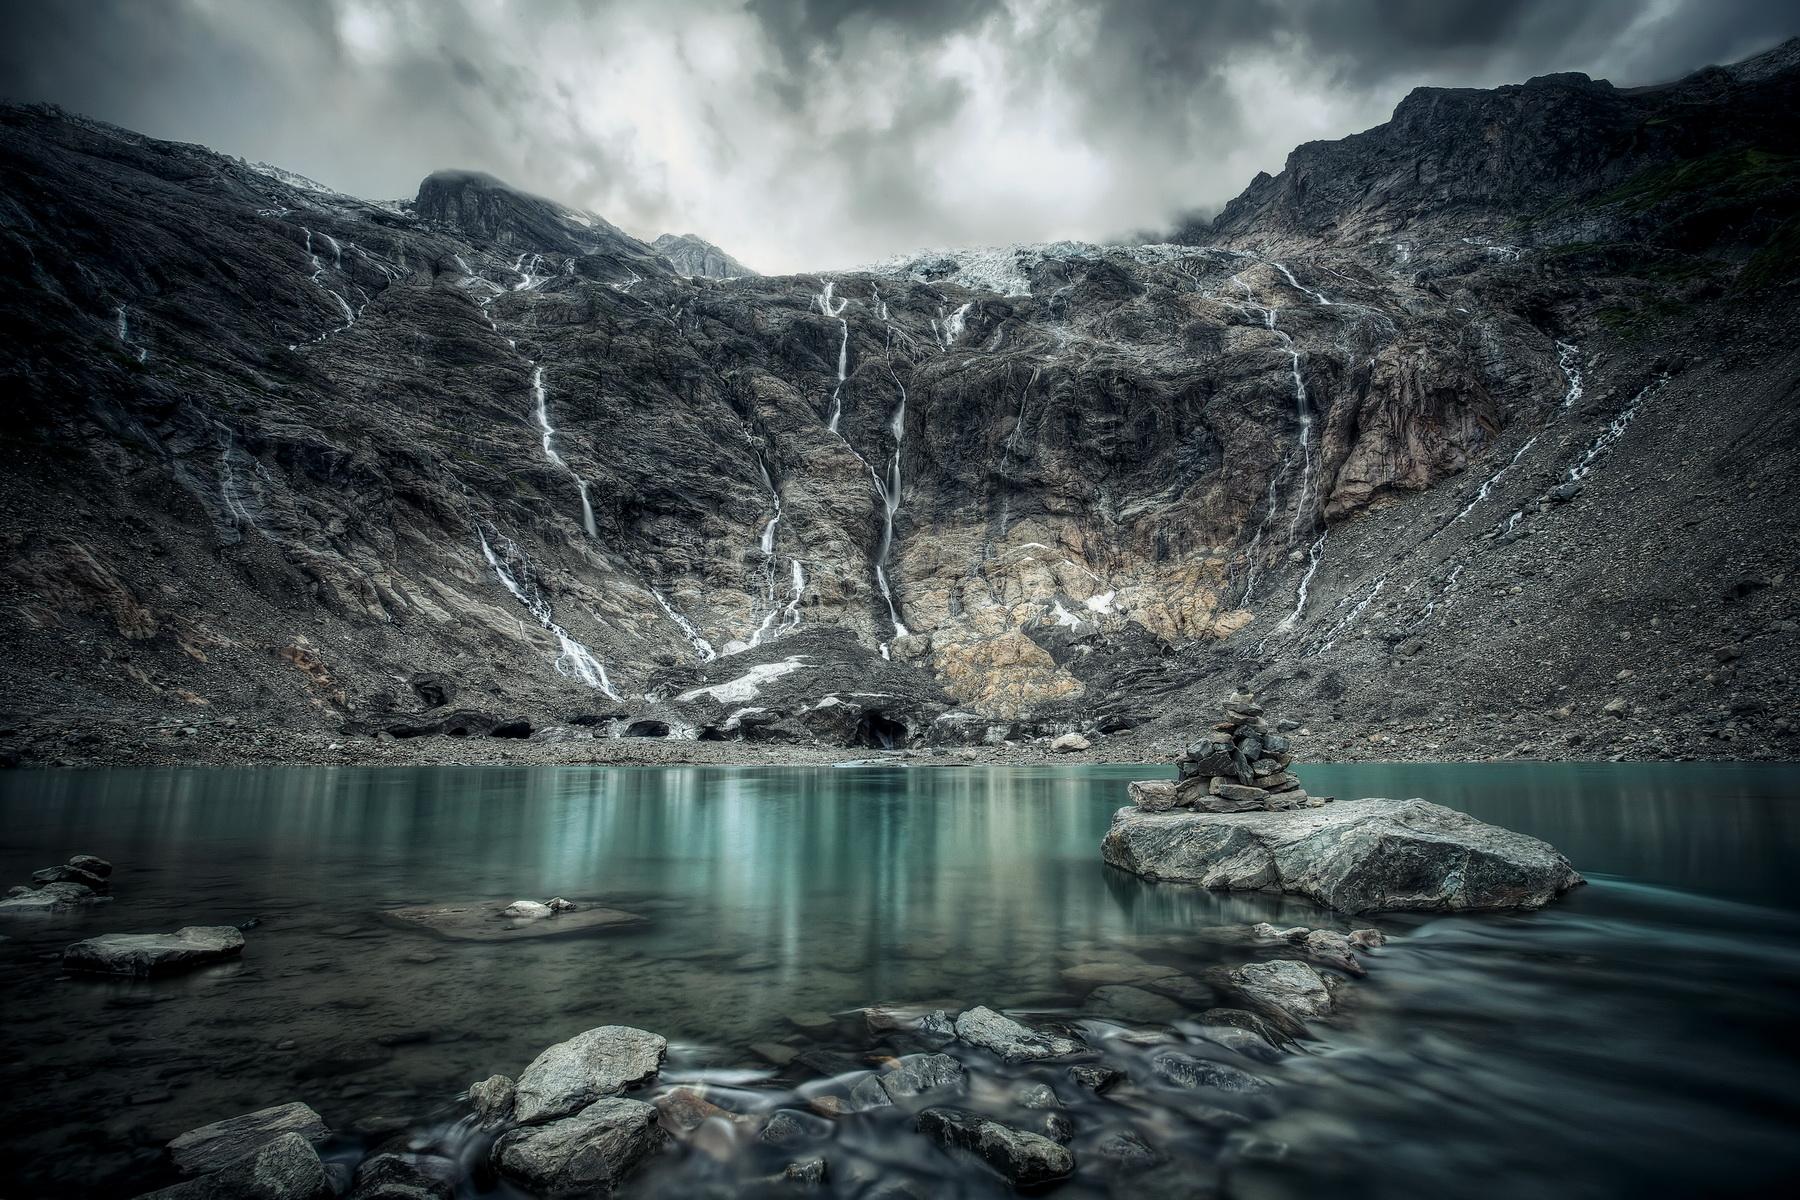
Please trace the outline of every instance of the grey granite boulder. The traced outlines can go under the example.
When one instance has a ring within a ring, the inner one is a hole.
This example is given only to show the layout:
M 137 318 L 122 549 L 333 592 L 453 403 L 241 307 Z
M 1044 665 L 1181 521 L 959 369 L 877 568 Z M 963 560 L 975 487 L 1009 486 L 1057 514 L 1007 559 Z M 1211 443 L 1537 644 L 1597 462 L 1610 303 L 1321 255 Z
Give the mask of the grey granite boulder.
M 666 1145 L 670 1137 L 659 1125 L 655 1106 L 617 1095 L 598 1100 L 575 1113 L 544 1125 L 515 1128 L 495 1142 L 491 1159 L 501 1175 L 535 1193 L 550 1196 L 608 1197 L 643 1160 Z
M 65 949 L 62 961 L 68 971 L 144 977 L 174 973 L 220 962 L 240 955 L 246 943 L 242 933 L 232 926 L 189 926 L 168 934 L 107 934 L 74 943 Z
M 545 1049 L 522 1073 L 515 1087 L 513 1119 L 525 1125 L 566 1116 L 601 1098 L 608 1097 L 655 1077 L 660 1068 L 668 1046 L 664 1037 L 631 1027 L 603 1025 Z
M 980 1114 L 959 1108 L 935 1107 L 920 1112 L 915 1127 L 945 1148 L 969 1152 L 976 1155 L 1017 1186 L 1030 1187 L 1067 1177 L 1074 1169 L 1074 1156 L 1066 1147 L 1047 1137 L 1012 1127 Z
M 249 1149 L 236 1158 L 219 1164 L 215 1172 L 147 1194 L 139 1200 L 326 1200 L 334 1194 L 324 1166 L 311 1141 L 300 1133 L 287 1131 Z
M 1288 812 L 1207 813 L 1119 810 L 1102 845 L 1106 863 L 1151 879 L 1188 883 L 1221 890 L 1255 890 L 1297 893 L 1344 912 L 1392 910 L 1459 911 L 1539 907 L 1583 881 L 1564 856 L 1546 843 L 1426 801 L 1371 798 Z
M 982 1005 L 960 1014 L 954 1024 L 959 1040 L 990 1050 L 1007 1063 L 1018 1063 L 1075 1054 L 1086 1048 L 1074 1039 L 1037 1031 Z
M 317 1113 L 304 1103 L 297 1102 L 268 1108 L 193 1129 L 178 1136 L 166 1146 L 177 1170 L 184 1175 L 201 1175 L 216 1172 L 254 1150 L 289 1134 L 296 1134 L 309 1144 L 323 1143 L 331 1134 Z

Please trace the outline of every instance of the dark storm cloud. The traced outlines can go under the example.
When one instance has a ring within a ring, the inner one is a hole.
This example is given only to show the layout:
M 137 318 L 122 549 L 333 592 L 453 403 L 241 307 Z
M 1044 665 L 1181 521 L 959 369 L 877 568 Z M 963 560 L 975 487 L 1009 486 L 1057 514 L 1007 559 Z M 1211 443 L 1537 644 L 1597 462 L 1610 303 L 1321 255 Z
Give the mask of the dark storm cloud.
M 156 135 L 196 141 L 301 171 L 347 191 L 380 197 L 408 194 L 427 171 L 450 165 L 479 168 L 608 217 L 641 234 L 694 229 L 768 270 L 851 264 L 922 246 L 1111 235 L 1167 227 L 1176 214 L 1222 204 L 1259 169 L 1276 170 L 1293 144 L 1375 125 L 1413 85 L 1486 86 L 1552 71 L 1578 70 L 1628 85 L 1665 80 L 1712 62 L 1734 61 L 1800 31 L 1800 16 L 1787 0 L 1127 0 L 1105 5 L 1066 0 L 537 0 L 495 4 L 480 0 L 93 0 L 64 4 L 0 0 L 0 94 L 53 102 Z

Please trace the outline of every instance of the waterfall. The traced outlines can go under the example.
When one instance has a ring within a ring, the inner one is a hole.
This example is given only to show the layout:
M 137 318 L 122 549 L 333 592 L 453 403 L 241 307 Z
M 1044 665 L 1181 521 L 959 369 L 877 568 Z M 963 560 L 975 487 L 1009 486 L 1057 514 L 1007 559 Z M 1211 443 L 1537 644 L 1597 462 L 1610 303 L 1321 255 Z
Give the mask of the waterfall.
M 1576 464 L 1567 471 L 1567 479 L 1572 482 L 1582 480 L 1590 473 L 1597 462 L 1623 435 L 1640 411 L 1645 400 L 1668 380 L 1665 374 L 1647 384 L 1621 409 L 1601 432 Z
M 345 298 L 326 284 L 322 278 L 326 268 L 314 250 L 314 232 L 303 227 L 305 238 L 305 250 L 312 268 L 309 280 L 336 303 L 345 318 L 345 324 L 328 330 L 311 340 L 315 343 L 321 342 L 352 327 L 356 323 L 357 314 Z M 331 244 L 336 254 L 337 267 L 341 270 L 341 246 L 328 234 L 322 236 Z M 298 344 L 290 344 L 289 350 L 298 350 Z
M 765 578 L 767 612 L 760 626 L 753 633 L 747 645 L 755 648 L 770 630 L 781 611 L 775 604 L 775 547 L 777 531 L 782 517 L 781 498 L 761 451 L 754 451 L 756 462 L 763 481 L 771 496 L 772 512 L 760 535 L 759 546 L 763 559 L 763 570 Z
M 1335 642 L 1363 613 L 1383 591 L 1387 582 L 1386 575 L 1376 579 L 1369 593 L 1357 600 L 1356 593 L 1346 596 L 1336 607 L 1341 610 L 1355 602 L 1348 612 L 1309 653 L 1309 657 L 1321 654 L 1329 650 Z
M 1584 381 L 1578 349 L 1571 344 L 1559 340 L 1555 343 L 1558 351 L 1558 365 L 1564 376 L 1565 390 L 1559 413 L 1567 413 L 1583 395 Z M 1458 523 L 1489 497 L 1494 487 L 1536 443 L 1540 435 L 1534 433 L 1514 454 L 1510 460 L 1491 475 L 1481 484 L 1474 497 L 1445 527 Z M 1515 513 L 1507 526 L 1509 530 L 1516 524 L 1522 513 Z
M 832 396 L 832 408 L 828 423 L 829 432 L 837 433 L 841 416 L 841 391 L 847 375 L 848 322 L 843 315 L 848 303 L 848 297 L 837 300 L 834 308 L 833 301 L 835 281 L 824 281 L 821 292 L 815 296 L 823 313 L 840 321 L 841 331 L 840 349 L 837 362 L 837 381 Z
M 681 613 L 658 591 L 651 589 L 651 593 L 667 617 L 683 633 L 702 661 L 711 661 L 717 658 L 717 654 L 713 646 L 699 631 L 692 621 Z
M 1565 377 L 1565 393 L 1560 411 L 1568 412 L 1582 396 L 1584 392 L 1584 379 L 1577 347 L 1559 340 L 1555 343 L 1558 351 L 1558 365 Z
M 1322 293 L 1299 284 L 1288 267 L 1280 262 L 1274 262 L 1270 264 L 1282 274 L 1290 286 L 1308 296 L 1322 306 L 1331 306 L 1334 302 L 1325 297 Z
M 532 381 L 535 420 L 540 430 L 543 453 L 547 461 L 566 472 L 576 483 L 582 508 L 584 530 L 591 537 L 598 537 L 597 528 L 589 494 L 589 485 L 560 455 L 554 447 L 555 430 L 550 423 L 547 406 L 547 391 L 543 381 L 543 367 L 534 363 Z
M 127 310 L 123 304 L 115 307 L 116 317 L 116 332 L 119 342 L 127 349 L 133 351 L 136 362 L 145 363 L 150 355 L 147 347 L 140 346 L 133 348 L 130 342 Z
M 528 563 L 517 546 L 509 541 L 503 542 L 509 558 L 517 555 L 522 567 L 523 582 L 495 552 L 479 526 L 477 534 L 483 556 L 506 590 L 559 642 L 559 653 L 553 665 L 559 675 L 577 680 L 616 701 L 623 698 L 613 687 L 603 664 L 584 646 L 569 635 L 555 620 L 551 606 L 531 580 Z
M 1288 338 L 1291 367 L 1300 432 L 1298 451 L 1301 462 L 1301 479 L 1288 535 L 1289 545 L 1295 540 L 1302 516 L 1306 514 L 1309 499 L 1311 471 L 1310 434 L 1313 424 L 1309 399 L 1300 369 L 1300 353 L 1292 348 L 1292 339 Z
M 1306 570 L 1303 574 L 1297 588 L 1295 607 L 1277 627 L 1277 632 L 1284 632 L 1292 630 L 1303 612 L 1308 598 L 1309 587 L 1322 558 L 1322 552 L 1328 535 L 1328 531 L 1321 533 L 1310 548 L 1308 556 L 1309 562 Z
M 878 589 L 886 604 L 896 638 L 907 636 L 908 630 L 898 615 L 886 570 L 892 547 L 895 518 L 901 503 L 902 479 L 902 451 L 907 398 L 904 387 L 890 369 L 890 374 L 899 392 L 899 402 L 890 424 L 895 443 L 886 481 L 876 478 L 876 486 L 883 505 L 883 531 L 876 558 L 875 575 Z

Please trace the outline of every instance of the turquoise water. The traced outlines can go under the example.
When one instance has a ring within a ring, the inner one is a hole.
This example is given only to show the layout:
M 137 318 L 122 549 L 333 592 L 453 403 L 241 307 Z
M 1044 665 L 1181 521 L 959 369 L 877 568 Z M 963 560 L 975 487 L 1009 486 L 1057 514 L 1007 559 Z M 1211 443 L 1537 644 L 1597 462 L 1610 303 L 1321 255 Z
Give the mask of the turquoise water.
M 768 1046 L 853 1057 L 873 1050 L 851 1009 L 881 1001 L 1006 1008 L 1074 1021 L 1104 1018 L 1063 972 L 1124 954 L 1193 974 L 1248 954 L 1196 931 L 1255 922 L 1334 924 L 1308 902 L 1155 886 L 1101 866 L 1097 845 L 1136 768 L 887 768 L 479 768 L 16 772 L 0 775 L 0 884 L 82 851 L 114 860 L 116 903 L 71 919 L 0 922 L 0 994 L 7 1045 L 0 1071 L 4 1195 L 130 1194 L 161 1181 L 158 1147 L 181 1129 L 274 1103 L 303 1098 L 347 1135 L 333 1150 L 348 1157 L 392 1129 L 429 1129 L 455 1115 L 455 1094 L 493 1071 L 515 1074 L 545 1045 L 600 1023 L 635 1023 L 671 1038 L 673 1073 L 736 1072 L 769 1095 L 805 1080 L 808 1066 L 770 1067 Z M 1800 1169 L 1795 1135 L 1800 1069 L 1789 1028 L 1800 979 L 1800 770 L 1762 765 L 1355 765 L 1306 767 L 1308 789 L 1337 796 L 1420 795 L 1555 842 L 1593 882 L 1539 915 L 1376 920 L 1394 938 L 1305 1052 L 1256 1069 L 1278 1084 L 1274 1110 L 1256 1113 L 1255 1135 L 1281 1154 L 1224 1153 L 1223 1185 L 1235 1196 L 1487 1194 L 1510 1191 L 1576 1196 L 1752 1192 Z M 447 941 L 383 922 L 379 910 L 402 905 L 557 895 L 623 908 L 647 918 L 635 929 L 501 945 Z M 62 978 L 53 954 L 80 935 L 257 920 L 242 963 L 140 985 Z M 987 1194 L 993 1182 L 921 1144 L 903 1125 L 846 1128 L 833 1150 L 833 1191 L 854 1196 L 879 1174 L 910 1173 L 928 1194 Z M 1171 1162 L 1222 1159 L 1181 1124 L 1181 1097 L 1146 1094 L 1075 1109 L 1082 1172 L 1067 1192 L 1100 1195 L 1122 1184 L 1083 1148 L 1101 1131 L 1136 1128 Z M 688 1194 L 738 1178 L 690 1154 L 662 1164 L 636 1184 L 640 1194 Z

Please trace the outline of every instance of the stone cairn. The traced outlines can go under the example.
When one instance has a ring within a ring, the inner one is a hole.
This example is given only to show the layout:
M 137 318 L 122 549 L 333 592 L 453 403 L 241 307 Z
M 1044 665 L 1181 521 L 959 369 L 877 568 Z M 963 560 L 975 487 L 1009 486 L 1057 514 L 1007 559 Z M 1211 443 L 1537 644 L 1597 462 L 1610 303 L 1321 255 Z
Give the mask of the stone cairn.
M 1239 690 L 1225 700 L 1224 719 L 1188 748 L 1179 763 L 1179 779 L 1131 782 L 1130 797 L 1140 808 L 1158 812 L 1181 808 L 1220 813 L 1283 811 L 1322 806 L 1332 798 L 1309 796 L 1289 768 L 1293 759 L 1288 738 L 1269 724 L 1252 694 Z

